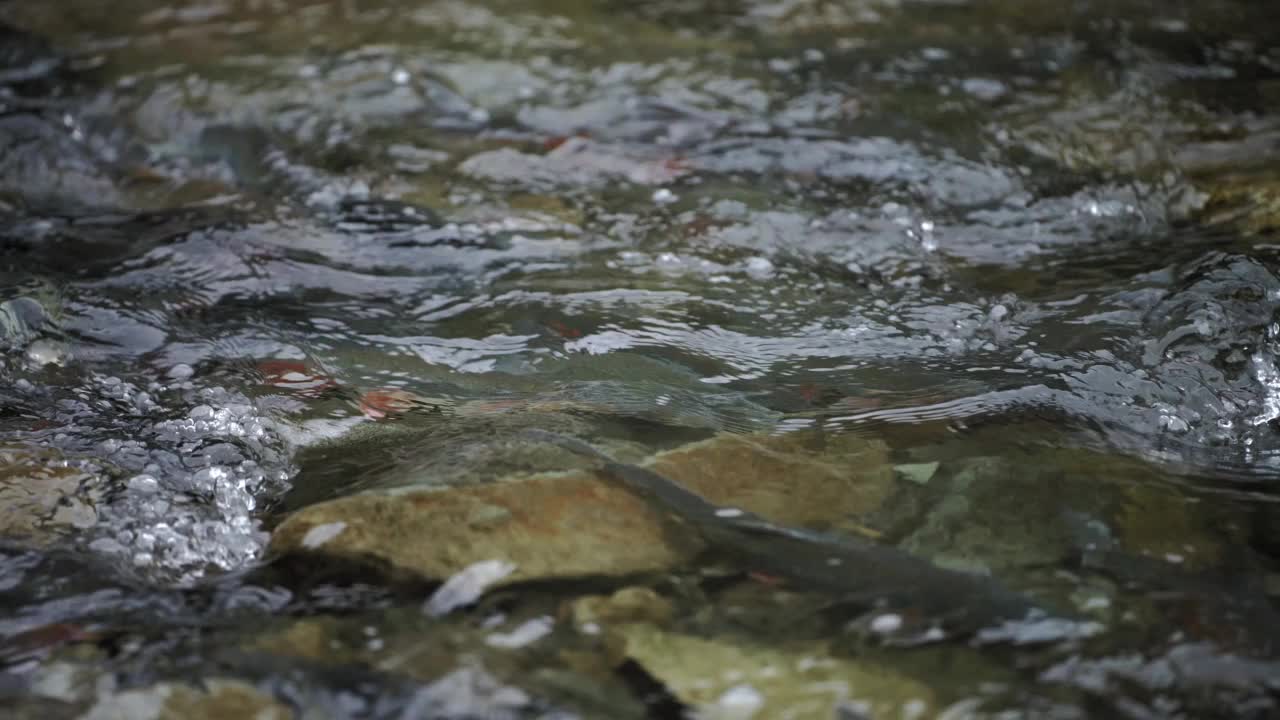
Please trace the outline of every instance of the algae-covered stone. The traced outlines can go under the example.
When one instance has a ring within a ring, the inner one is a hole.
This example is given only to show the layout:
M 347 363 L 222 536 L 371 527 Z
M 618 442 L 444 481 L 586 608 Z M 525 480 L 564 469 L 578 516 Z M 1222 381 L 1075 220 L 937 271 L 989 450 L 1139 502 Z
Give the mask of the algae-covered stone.
M 318 662 L 344 663 L 357 661 L 360 655 L 350 644 L 340 639 L 345 628 L 340 620 L 325 616 L 298 619 L 282 628 L 260 629 L 248 643 L 250 649 L 268 652 L 276 655 L 298 657 Z
M 1058 562 L 1072 553 L 1071 540 L 1062 523 L 1061 512 L 1066 505 L 1062 487 L 1039 478 L 1027 465 L 1002 458 L 971 458 L 959 465 L 939 499 L 928 512 L 919 528 L 903 540 L 901 547 L 909 552 L 930 558 L 940 566 L 963 571 L 989 572 L 993 570 Z
M 624 646 L 624 656 L 640 665 L 682 702 L 693 707 L 700 717 L 751 718 L 755 720 L 828 720 L 848 714 L 853 717 L 892 718 L 926 716 L 936 705 L 933 692 L 920 682 L 883 667 L 830 655 L 821 644 L 811 643 L 774 647 L 666 632 L 649 625 L 631 624 L 613 630 Z
M 1193 570 L 1201 570 L 1220 565 L 1231 546 L 1244 538 L 1226 538 L 1215 529 L 1215 519 L 1204 505 L 1170 488 L 1146 483 L 1127 487 L 1113 521 L 1121 550 L 1131 554 L 1153 557 Z
M 946 567 L 982 572 L 1024 567 L 1046 567 L 1084 554 L 1096 561 L 1129 563 L 1121 558 L 1151 558 L 1185 570 L 1197 571 L 1227 565 L 1229 547 L 1245 544 L 1244 529 L 1232 521 L 1222 505 L 1194 495 L 1167 482 L 1167 474 L 1159 468 L 1136 459 L 1079 449 L 1043 449 L 1021 455 L 971 458 L 947 464 L 927 490 L 937 493 L 920 517 L 918 527 L 904 538 L 900 547 Z
M 306 507 L 290 516 L 276 529 L 270 546 L 276 554 L 313 553 L 365 561 L 439 581 L 478 561 L 498 560 L 514 564 L 517 568 L 500 582 L 507 584 L 524 580 L 598 575 L 615 576 L 666 570 L 692 560 L 702 548 L 702 542 L 640 499 L 590 470 L 513 477 L 497 483 L 439 490 L 409 488 L 352 495 Z M 893 479 L 883 444 L 849 439 L 828 454 L 815 457 L 800 437 L 721 437 L 656 455 L 648 465 L 716 503 L 753 512 L 785 524 L 827 526 L 876 507 L 887 495 Z
M 1208 198 L 1201 219 L 1210 224 L 1231 224 L 1247 235 L 1255 235 L 1273 233 L 1280 228 L 1280 177 L 1233 177 L 1224 179 L 1216 179 L 1209 183 Z
M 647 466 L 717 504 L 743 508 L 785 525 L 824 526 L 880 506 L 892 488 L 892 469 L 887 460 L 887 449 L 883 444 L 858 440 L 839 450 L 818 454 L 805 447 L 803 438 L 785 436 L 768 438 L 722 435 L 706 441 L 685 446 L 657 455 Z
M 517 566 L 502 582 L 602 574 L 619 575 L 659 570 L 678 564 L 698 549 L 696 544 L 683 546 L 667 538 L 663 523 L 640 499 L 598 480 L 592 472 L 548 474 L 505 482 L 444 490 L 412 489 L 364 493 L 310 506 L 289 517 L 274 533 L 270 547 L 277 553 L 309 551 L 331 556 L 380 561 L 391 568 L 432 579 L 444 579 L 474 563 L 499 559 Z M 345 522 L 343 530 L 322 543 L 305 543 L 314 528 Z
M 607 597 L 594 595 L 577 598 L 565 609 L 576 629 L 587 634 L 597 633 L 603 624 L 645 622 L 663 626 L 669 623 L 674 613 L 673 603 L 647 587 L 627 587 L 619 590 Z
M 241 628 L 244 640 L 232 644 L 232 656 L 242 662 L 246 652 L 268 668 L 287 667 L 301 659 L 312 667 L 358 668 L 386 677 L 426 684 L 414 697 L 425 701 L 424 694 L 449 705 L 454 711 L 403 715 L 407 717 L 470 717 L 490 719 L 509 715 L 494 712 L 494 705 L 510 699 L 509 716 L 525 718 L 529 704 L 573 709 L 580 717 L 622 719 L 646 717 L 642 705 L 613 673 L 616 658 L 605 658 L 598 643 L 578 648 L 550 638 L 528 643 L 516 643 L 528 629 L 550 625 L 548 615 L 558 598 L 534 593 L 523 594 L 501 617 L 491 614 L 483 624 L 462 616 L 432 617 L 415 607 L 392 608 L 343 616 L 319 616 L 268 622 L 265 627 Z
M 93 503 L 95 492 L 91 486 L 94 476 L 73 466 L 54 452 L 9 445 L 0 447 L 0 537 L 39 545 L 43 545 L 66 533 L 92 526 L 98 519 Z
M 147 688 L 117 692 L 104 696 L 83 716 L 81 720 L 223 720 L 229 718 L 242 718 L 246 720 L 285 720 L 296 716 L 289 708 L 251 686 L 235 680 L 215 679 L 205 681 L 200 689 L 174 683 L 163 683 Z

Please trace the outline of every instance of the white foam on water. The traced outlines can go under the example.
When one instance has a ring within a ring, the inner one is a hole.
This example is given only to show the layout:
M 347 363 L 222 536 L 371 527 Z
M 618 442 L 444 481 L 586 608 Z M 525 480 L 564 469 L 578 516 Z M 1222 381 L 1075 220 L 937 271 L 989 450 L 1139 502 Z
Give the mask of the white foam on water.
M 212 572 L 224 572 L 244 567 L 259 559 L 269 537 L 255 517 L 263 498 L 283 491 L 292 472 L 289 447 L 276 430 L 274 421 L 260 412 L 243 394 L 221 388 L 190 389 L 180 392 L 153 383 L 145 390 L 131 382 L 114 377 L 93 376 L 78 394 L 84 400 L 67 406 L 77 420 L 60 439 L 67 448 L 82 447 L 86 436 L 100 438 L 105 424 L 120 436 L 98 440 L 94 452 L 111 465 L 131 474 L 127 483 L 98 509 L 101 521 L 87 532 L 86 545 L 92 551 L 115 557 L 124 566 L 152 581 L 187 585 Z M 113 423 L 110 415 L 122 410 L 131 421 L 125 428 Z

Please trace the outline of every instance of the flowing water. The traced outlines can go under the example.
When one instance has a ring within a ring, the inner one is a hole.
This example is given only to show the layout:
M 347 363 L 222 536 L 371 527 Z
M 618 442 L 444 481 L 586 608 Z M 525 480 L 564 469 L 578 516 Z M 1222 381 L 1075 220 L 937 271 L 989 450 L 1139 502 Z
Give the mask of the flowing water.
M 9 717 L 589 718 L 1268 717 L 1280 715 L 1280 131 L 1280 31 L 1268 2 L 683 0 L 645 3 L 481 0 L 65 0 L 0 3 L 0 689 Z M 638 463 L 712 501 L 650 510 L 614 481 L 651 482 Z M 586 441 L 622 462 L 609 477 L 547 437 Z M 985 603 L 1014 596 L 1029 617 L 988 617 Z M 976 626 L 948 620 L 978 608 Z

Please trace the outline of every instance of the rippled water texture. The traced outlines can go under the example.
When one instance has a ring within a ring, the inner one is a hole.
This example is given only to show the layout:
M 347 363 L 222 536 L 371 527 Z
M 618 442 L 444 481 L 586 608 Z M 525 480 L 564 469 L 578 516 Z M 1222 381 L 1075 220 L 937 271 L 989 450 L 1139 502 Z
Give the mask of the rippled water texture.
M 1280 713 L 1280 170 L 1280 27 L 1268 2 L 769 0 L 606 2 L 212 0 L 0 2 L 0 701 L 17 717 L 674 718 L 1163 717 L 1272 717 Z

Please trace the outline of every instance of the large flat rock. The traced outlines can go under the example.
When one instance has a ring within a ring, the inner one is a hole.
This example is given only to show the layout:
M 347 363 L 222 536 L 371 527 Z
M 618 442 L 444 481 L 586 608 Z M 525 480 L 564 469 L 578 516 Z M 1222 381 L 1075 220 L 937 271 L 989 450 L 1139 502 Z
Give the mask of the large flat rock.
M 669 569 L 690 561 L 702 548 L 701 540 L 674 521 L 593 470 L 511 477 L 494 483 L 445 489 L 406 488 L 357 494 L 305 507 L 287 518 L 274 532 L 270 547 L 274 554 L 312 554 L 368 562 L 433 580 L 444 579 L 476 562 L 496 559 L 516 564 L 516 570 L 501 581 L 504 585 L 524 580 L 592 576 L 618 576 Z M 875 508 L 887 495 L 894 478 L 882 443 L 847 440 L 839 453 L 816 453 L 794 438 L 723 436 L 656 455 L 649 465 L 718 504 L 749 510 L 781 523 L 825 527 Z

